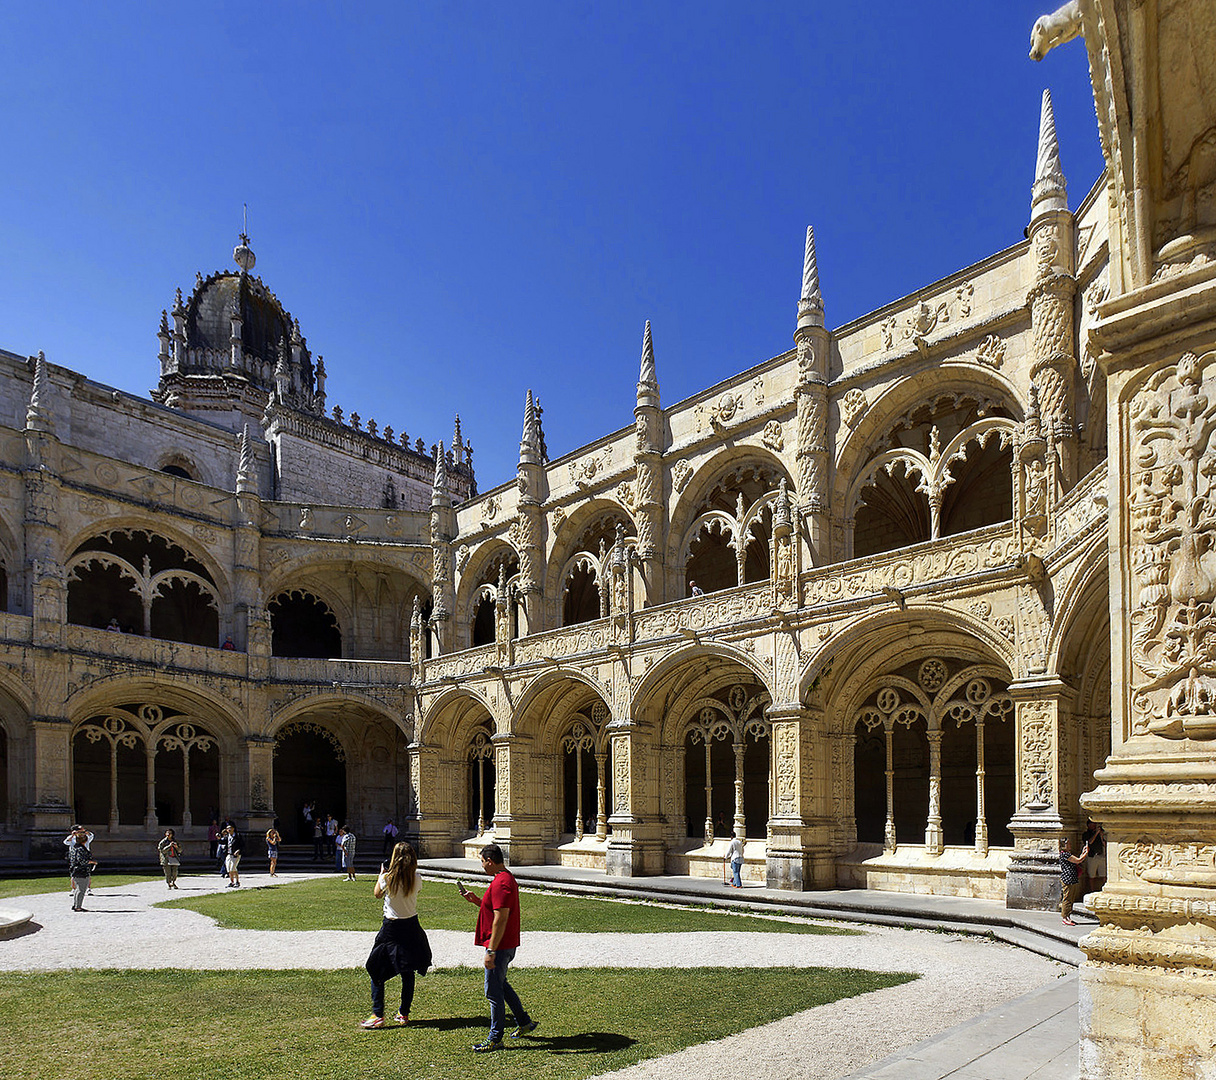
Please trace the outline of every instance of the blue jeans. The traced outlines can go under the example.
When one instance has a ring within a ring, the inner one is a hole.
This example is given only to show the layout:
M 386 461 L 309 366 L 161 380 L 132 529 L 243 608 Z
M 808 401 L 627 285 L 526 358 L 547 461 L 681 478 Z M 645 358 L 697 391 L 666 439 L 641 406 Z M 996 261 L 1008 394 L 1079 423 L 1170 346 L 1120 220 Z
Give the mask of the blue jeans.
M 507 949 L 500 949 L 495 952 L 495 963 L 493 969 L 485 969 L 484 995 L 490 1002 L 491 1019 L 489 1037 L 491 1041 L 501 1040 L 504 1034 L 505 1022 L 505 1009 L 509 1006 L 517 1025 L 524 1025 L 530 1022 L 530 1017 L 525 1010 L 516 993 L 507 980 L 507 969 L 516 952 L 515 948 Z
M 742 888 L 741 875 L 742 859 L 738 860 L 732 860 L 730 865 L 733 873 L 735 887 Z
M 400 1011 L 403 1016 L 409 1016 L 415 989 L 415 973 L 412 969 L 401 973 L 401 1002 Z M 374 1015 L 383 1018 L 385 1009 L 385 983 L 378 983 L 372 978 L 371 983 L 372 1010 Z

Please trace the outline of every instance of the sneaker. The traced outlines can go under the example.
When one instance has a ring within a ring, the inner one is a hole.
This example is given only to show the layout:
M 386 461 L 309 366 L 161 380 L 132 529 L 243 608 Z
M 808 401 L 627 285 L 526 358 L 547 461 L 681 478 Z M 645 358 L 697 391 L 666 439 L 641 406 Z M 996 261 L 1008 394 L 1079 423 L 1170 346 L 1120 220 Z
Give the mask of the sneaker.
M 492 1039 L 488 1037 L 482 1042 L 473 1045 L 471 1049 L 475 1052 L 486 1052 L 497 1051 L 503 1049 L 504 1045 L 501 1039 Z
M 385 1027 L 384 1017 L 373 1015 L 360 1022 L 360 1027 L 364 1029 L 377 1029 Z
M 398 1011 L 394 1019 L 395 1023 L 401 1025 L 405 1025 L 409 1023 L 409 1016 Z
M 510 1035 L 511 1038 L 519 1038 L 531 1034 L 538 1026 L 538 1021 L 534 1020 L 529 1020 L 528 1022 L 519 1025 Z

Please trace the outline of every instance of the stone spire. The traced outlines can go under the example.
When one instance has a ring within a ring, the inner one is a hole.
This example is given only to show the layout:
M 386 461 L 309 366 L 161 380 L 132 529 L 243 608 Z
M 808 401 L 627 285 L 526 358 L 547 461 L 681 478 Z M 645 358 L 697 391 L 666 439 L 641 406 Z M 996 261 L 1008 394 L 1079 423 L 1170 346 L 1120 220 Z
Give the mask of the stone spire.
M 1068 211 L 1065 179 L 1061 164 L 1050 91 L 1045 88 L 1042 98 L 1039 137 L 1035 178 L 1032 189 L 1031 212 L 1032 221 L 1042 213 L 1053 211 Z
M 239 461 L 236 479 L 236 494 L 257 494 L 257 477 L 249 434 L 249 426 L 246 422 L 238 439 L 239 451 Z
M 447 475 L 446 451 L 442 439 L 437 448 L 431 503 L 432 508 L 439 507 L 448 507 L 452 505 Z
M 543 447 L 543 436 L 541 428 L 539 407 L 534 400 L 532 390 L 527 391 L 519 458 L 520 464 L 542 465 L 544 460 Z
M 50 393 L 51 389 L 44 352 L 39 351 L 36 359 L 32 391 L 26 418 L 26 429 L 53 433 L 54 429 L 53 417 L 50 408 Z
M 659 388 L 651 332 L 651 324 L 648 319 L 645 324 L 636 401 L 637 407 L 660 408 Z
M 824 307 L 820 287 L 813 227 L 808 225 L 806 235 L 802 288 L 798 308 L 798 329 L 824 325 Z

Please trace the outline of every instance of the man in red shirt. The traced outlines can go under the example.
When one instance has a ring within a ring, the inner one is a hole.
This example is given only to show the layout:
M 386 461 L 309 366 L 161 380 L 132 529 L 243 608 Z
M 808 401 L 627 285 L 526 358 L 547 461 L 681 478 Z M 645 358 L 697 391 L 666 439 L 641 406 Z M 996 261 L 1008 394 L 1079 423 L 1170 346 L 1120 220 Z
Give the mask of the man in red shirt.
M 531 1033 L 538 1025 L 528 1014 L 507 979 L 507 969 L 514 957 L 520 941 L 520 910 L 518 885 L 514 876 L 505 868 L 503 852 L 497 844 L 490 844 L 481 849 L 480 855 L 484 872 L 491 877 L 491 883 L 480 898 L 461 882 L 458 887 L 462 896 L 468 901 L 480 904 L 474 943 L 485 947 L 484 964 L 485 971 L 484 994 L 490 1002 L 491 1021 L 489 1034 L 484 1041 L 473 1046 L 475 1052 L 502 1050 L 506 1006 L 510 1007 L 517 1026 L 510 1036 L 515 1039 Z

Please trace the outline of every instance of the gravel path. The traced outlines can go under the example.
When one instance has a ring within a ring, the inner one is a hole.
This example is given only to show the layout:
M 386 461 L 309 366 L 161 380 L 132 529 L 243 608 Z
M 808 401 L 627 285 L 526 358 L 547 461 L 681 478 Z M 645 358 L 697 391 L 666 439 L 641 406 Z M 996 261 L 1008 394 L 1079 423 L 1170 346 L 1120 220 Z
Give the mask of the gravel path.
M 922 976 L 912 983 L 811 1009 L 742 1033 L 612 1073 L 613 1078 L 684 1080 L 691 1074 L 743 1080 L 834 1080 L 1069 973 L 1066 966 L 987 939 L 871 926 L 857 937 L 740 932 L 591 935 L 526 931 L 525 936 L 514 967 L 699 967 L 708 960 L 715 966 L 831 966 L 915 972 Z M 255 931 L 222 929 L 200 913 L 151 906 L 171 895 L 184 897 L 224 891 L 219 876 L 181 878 L 179 891 L 169 894 L 162 881 L 97 889 L 82 913 L 72 913 L 66 887 L 44 894 L 1 901 L 4 907 L 31 910 L 37 930 L 0 942 L 0 971 L 43 971 L 73 968 L 361 969 L 375 933 L 348 931 Z M 428 930 L 436 967 L 481 966 L 470 932 Z M 267 875 L 249 874 L 242 888 L 271 882 Z M 276 881 L 298 880 L 314 875 L 281 875 Z M 352 886 L 370 891 L 370 879 Z

